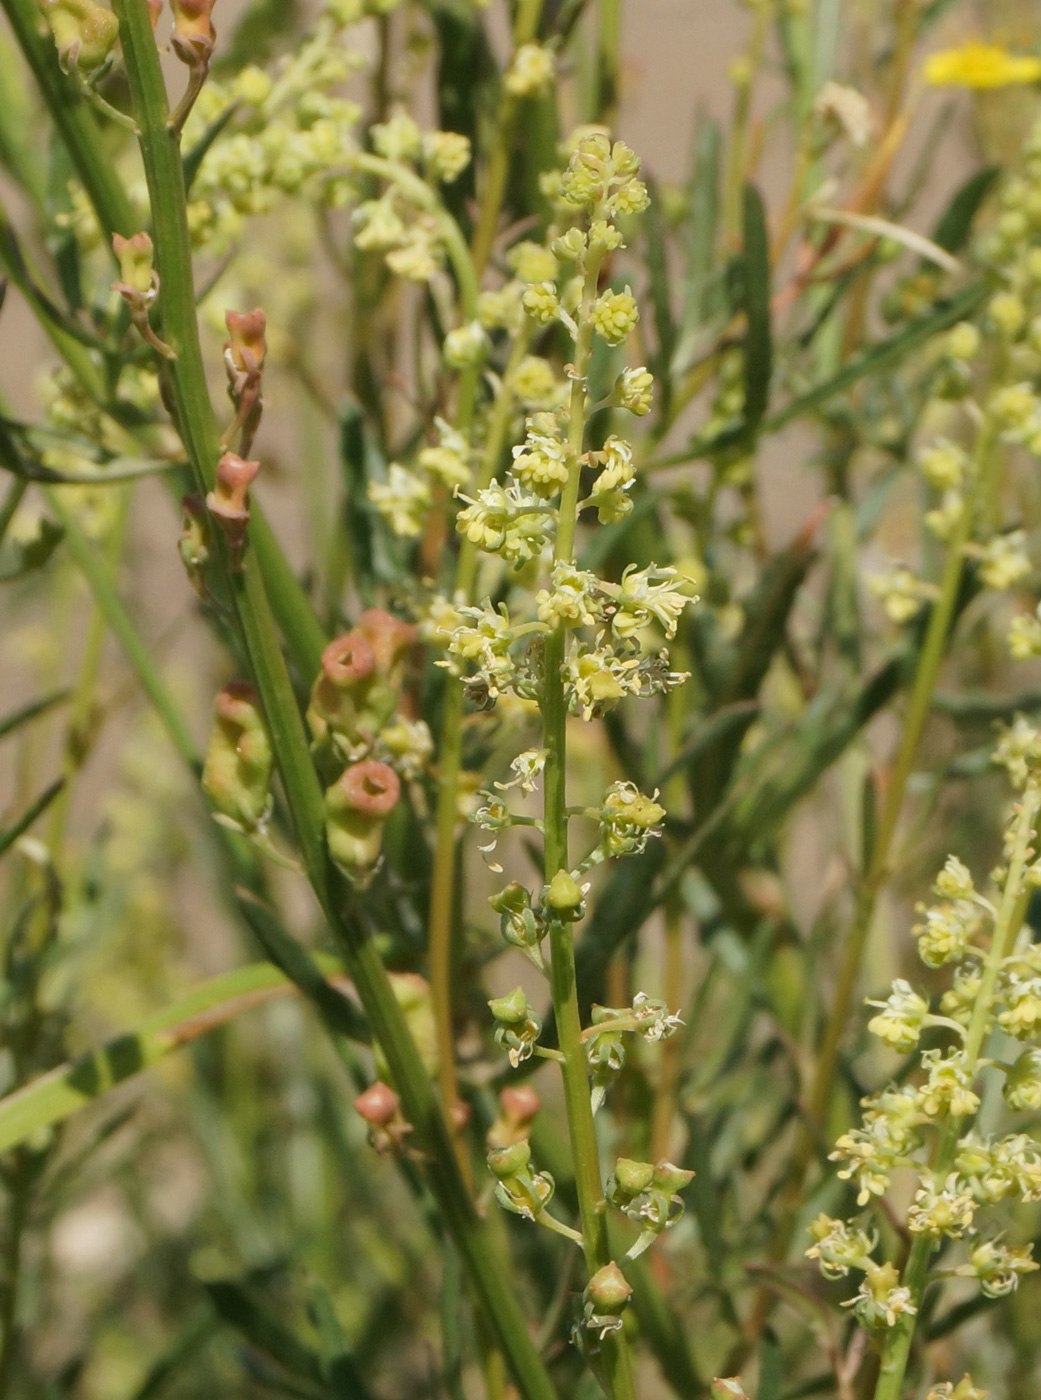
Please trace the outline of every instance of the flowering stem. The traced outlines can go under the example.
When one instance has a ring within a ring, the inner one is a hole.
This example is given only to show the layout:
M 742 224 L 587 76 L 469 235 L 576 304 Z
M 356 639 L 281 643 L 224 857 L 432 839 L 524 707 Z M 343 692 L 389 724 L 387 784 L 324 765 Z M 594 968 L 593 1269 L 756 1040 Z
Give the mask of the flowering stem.
M 439 754 L 439 783 L 434 860 L 428 922 L 428 956 L 431 990 L 435 1012 L 439 1058 L 439 1080 L 443 1107 L 449 1110 L 458 1098 L 455 1069 L 452 982 L 453 946 L 453 917 L 459 785 L 462 756 L 464 697 L 462 684 L 452 682 L 446 687 Z M 528 334 L 520 333 L 514 343 L 503 377 L 502 387 L 492 409 L 474 489 L 479 492 L 487 487 L 494 477 L 508 432 L 513 405 L 511 380 L 528 347 Z M 465 537 L 461 542 L 456 569 L 454 600 L 471 602 L 476 576 L 478 547 Z
M 611 1261 L 604 1195 L 577 991 L 573 940 L 570 924 L 555 917 L 549 921 L 552 999 L 563 1062 L 561 1066 L 586 1265 L 590 1276 Z M 566 788 L 566 739 L 567 703 L 564 688 L 566 628 L 561 624 L 546 638 L 542 695 L 543 745 L 545 749 L 544 792 L 545 881 L 569 866 Z M 585 271 L 582 301 L 576 316 L 578 330 L 569 409 L 569 476 L 562 493 L 553 561 L 569 561 L 573 558 L 588 397 L 587 378 L 592 346 L 591 304 L 596 297 L 600 258 L 590 252 Z M 603 1339 L 602 1350 L 612 1400 L 635 1400 L 629 1353 L 624 1330 Z
M 886 786 L 869 865 L 857 889 L 852 923 L 847 937 L 830 1010 L 807 1097 L 807 1114 L 793 1152 L 781 1213 L 771 1250 L 772 1260 L 783 1259 L 790 1243 L 800 1200 L 801 1187 L 831 1101 L 840 1051 L 879 894 L 888 876 L 890 851 L 944 656 L 963 575 L 965 546 L 970 540 L 976 514 L 993 490 L 992 465 L 999 427 L 992 413 L 985 412 L 978 430 L 973 455 L 971 485 L 966 494 L 963 512 L 950 538 L 938 590 L 915 673 L 897 753 Z M 773 1290 L 760 1289 L 744 1336 L 727 1361 L 740 1362 L 750 1339 L 760 1333 L 774 1300 Z M 1004 352 L 999 348 L 988 377 L 985 400 L 1004 369 Z
M 858 892 L 854 921 L 847 940 L 831 1010 L 808 1099 L 808 1109 L 812 1125 L 821 1123 L 830 1099 L 842 1039 L 878 894 L 889 872 L 890 850 L 924 727 L 931 708 L 933 693 L 944 655 L 963 574 L 965 546 L 970 540 L 977 511 L 992 487 L 990 467 L 999 427 L 993 415 L 985 412 L 975 444 L 971 489 L 967 493 L 962 514 L 949 540 L 937 601 L 932 609 L 911 692 L 896 758 L 887 784 L 869 867 Z M 813 1146 L 807 1135 L 802 1168 Z
M 488 263 L 499 220 L 508 176 L 510 147 L 513 134 L 517 101 L 503 86 L 495 126 L 494 142 L 486 167 L 483 193 L 471 248 L 473 263 L 479 277 Z M 513 52 L 535 39 L 543 6 L 543 0 L 520 0 L 513 29 Z
M 554 1388 L 535 1348 L 506 1273 L 475 1210 L 455 1158 L 451 1134 L 360 907 L 330 863 L 326 846 L 323 796 L 257 564 L 248 548 L 238 572 L 228 570 L 227 551 L 219 548 L 218 566 L 223 568 L 265 714 L 307 876 L 356 987 L 375 1037 L 382 1047 L 416 1146 L 427 1161 L 427 1180 L 470 1277 L 484 1313 L 510 1363 L 518 1387 L 527 1400 L 556 1400 Z M 216 472 L 218 432 L 206 384 L 196 316 L 183 172 L 177 138 L 168 125 L 169 110 L 146 0 L 114 0 L 135 112 L 141 132 L 141 149 L 154 218 L 164 337 L 179 354 L 169 369 L 181 432 L 198 486 L 209 487 Z
M 1024 874 L 1035 824 L 1041 805 L 1041 782 L 1032 773 L 1019 805 L 1013 846 L 1001 902 L 967 1034 L 964 1053 L 964 1067 L 970 1084 L 980 1067 L 981 1056 L 991 1019 L 993 995 L 1002 966 L 1017 935 L 1017 911 L 1024 885 Z M 904 1376 L 914 1334 L 917 1312 L 902 1312 L 888 1336 L 873 1400 L 899 1400 L 902 1393 Z M 910 1291 L 912 1305 L 917 1309 L 928 1279 L 929 1263 L 938 1241 L 926 1232 L 915 1237 L 901 1283 Z M 961 1138 L 962 1118 L 951 1115 L 946 1122 L 933 1167 L 935 1179 L 942 1183 L 951 1168 Z

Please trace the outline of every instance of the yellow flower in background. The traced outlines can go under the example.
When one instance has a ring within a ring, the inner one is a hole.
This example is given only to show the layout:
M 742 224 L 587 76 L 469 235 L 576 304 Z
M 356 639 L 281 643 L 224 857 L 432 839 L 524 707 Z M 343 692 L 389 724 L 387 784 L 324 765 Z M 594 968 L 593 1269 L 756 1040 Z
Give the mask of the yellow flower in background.
M 1001 47 L 972 39 L 959 47 L 937 51 L 926 60 L 923 71 L 927 83 L 939 86 L 956 86 L 974 89 L 986 89 L 1041 81 L 1041 58 L 1013 55 Z

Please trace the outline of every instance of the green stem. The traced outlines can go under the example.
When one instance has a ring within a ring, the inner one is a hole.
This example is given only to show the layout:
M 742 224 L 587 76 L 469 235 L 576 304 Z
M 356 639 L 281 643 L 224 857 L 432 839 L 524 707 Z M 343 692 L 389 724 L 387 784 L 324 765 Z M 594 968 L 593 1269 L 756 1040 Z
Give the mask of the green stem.
M 990 467 L 998 434 L 998 424 L 988 412 L 980 426 L 975 444 L 971 487 L 967 492 L 962 516 L 949 541 L 939 588 L 939 597 L 932 610 L 913 683 L 899 745 L 885 793 L 870 864 L 858 893 L 853 924 L 849 933 L 814 1078 L 807 1100 L 811 1124 L 820 1125 L 830 1100 L 843 1032 L 846 1024 L 878 895 L 889 873 L 890 852 L 920 741 L 932 704 L 933 694 L 944 656 L 964 570 L 965 547 L 970 541 L 978 509 L 986 502 L 993 485 Z M 1003 357 L 999 356 L 990 377 L 994 383 Z
M 439 785 L 428 928 L 429 975 L 437 1028 L 442 1105 L 450 1109 L 458 1097 L 455 1068 L 453 1000 L 453 918 L 460 772 L 462 761 L 462 735 L 464 712 L 463 685 L 451 679 L 446 687 L 439 754 Z M 474 485 L 478 492 L 488 487 L 495 475 L 509 428 L 513 407 L 513 397 L 510 385 L 528 346 L 529 335 L 523 331 L 514 342 L 503 376 L 502 387 L 491 412 L 481 460 Z M 453 599 L 472 603 L 478 556 L 477 546 L 464 537 L 459 548 Z
M 0 1275 L 0 1400 L 5 1400 L 12 1392 L 12 1383 L 18 1350 L 17 1312 L 21 1277 L 22 1247 L 32 1199 L 32 1190 L 36 1175 L 32 1156 L 23 1152 L 15 1164 L 8 1190 L 8 1206 L 5 1238 L 2 1256 L 3 1271 Z
M 101 226 L 108 244 L 114 231 L 129 237 L 138 231 L 138 220 L 111 158 L 104 153 L 100 132 L 92 113 L 84 102 L 77 83 L 60 69 L 55 41 L 40 30 L 41 13 L 38 0 L 0 0 L 15 36 Z
M 356 898 L 329 861 L 325 844 L 323 797 L 255 558 L 248 548 L 240 572 L 228 576 L 243 638 L 273 738 L 273 745 L 308 878 L 352 977 L 374 1033 L 384 1053 L 418 1152 L 426 1159 L 429 1184 L 466 1267 L 475 1292 L 527 1400 L 555 1400 L 555 1391 L 532 1340 L 503 1266 L 472 1203 L 455 1156 L 452 1135 Z M 176 137 L 168 125 L 168 107 L 155 41 L 145 0 L 115 0 L 153 214 L 164 338 L 178 353 L 169 370 L 181 431 L 199 487 L 212 483 L 217 455 L 217 428 L 207 392 L 196 318 L 183 175 Z
M 488 262 L 499 222 L 509 171 L 510 152 L 518 100 L 504 89 L 501 93 L 494 130 L 494 142 L 488 158 L 480 207 L 471 247 L 472 258 L 478 277 L 482 274 Z M 513 52 L 536 38 L 544 0 L 519 0 L 513 30 Z
M 964 570 L 964 553 L 979 511 L 996 492 L 992 468 L 999 427 L 992 414 L 985 412 L 977 433 L 963 515 L 949 540 L 939 587 L 915 673 L 900 740 L 880 812 L 870 861 L 857 890 L 853 918 L 843 951 L 838 977 L 807 1097 L 807 1114 L 795 1143 L 770 1256 L 775 1263 L 783 1260 L 791 1243 L 805 1175 L 817 1147 L 832 1096 L 841 1047 L 879 894 L 890 872 L 890 852 L 945 653 Z M 758 1336 L 776 1299 L 773 1290 L 762 1288 L 758 1292 L 745 1333 L 728 1358 L 728 1366 L 735 1369 L 741 1364 L 753 1338 Z M 987 403 L 993 385 L 999 381 L 1005 364 L 1005 349 L 999 346 L 990 370 L 983 397 Z
M 1003 963 L 1015 940 L 1017 924 L 1016 914 L 1024 884 L 1024 874 L 1038 812 L 1041 807 L 1041 785 L 1032 774 L 1019 805 L 1013 851 L 992 938 L 964 1046 L 965 1068 L 970 1081 L 975 1078 L 991 1021 L 993 996 Z M 889 1330 L 873 1400 L 900 1400 L 909 1354 L 915 1331 L 917 1313 L 901 1313 L 895 1327 Z M 917 1310 L 927 1281 L 929 1262 L 939 1242 L 931 1235 L 921 1234 L 915 1238 L 902 1279 Z M 952 1167 L 962 1135 L 963 1118 L 951 1116 L 947 1119 L 932 1170 L 936 1181 L 942 1183 Z
M 586 1263 L 590 1277 L 611 1261 L 604 1194 L 577 991 L 572 925 L 556 918 L 549 921 L 552 997 L 562 1061 L 561 1069 Z M 544 774 L 545 878 L 548 884 L 559 871 L 569 869 L 566 776 L 567 703 L 564 685 L 567 633 L 562 624 L 549 635 L 545 645 L 542 695 L 543 745 L 546 751 Z M 578 328 L 569 410 L 569 477 L 562 491 L 553 561 L 573 559 L 588 398 L 587 379 L 592 347 L 591 304 L 596 298 L 600 259 L 591 255 L 585 271 L 582 301 L 575 316 Z M 602 1352 L 612 1400 L 635 1400 L 628 1344 L 623 1330 L 604 1338 Z
M 9 488 L 0 507 L 0 544 L 2 544 L 8 529 L 28 488 L 28 481 L 23 478 L 15 478 Z

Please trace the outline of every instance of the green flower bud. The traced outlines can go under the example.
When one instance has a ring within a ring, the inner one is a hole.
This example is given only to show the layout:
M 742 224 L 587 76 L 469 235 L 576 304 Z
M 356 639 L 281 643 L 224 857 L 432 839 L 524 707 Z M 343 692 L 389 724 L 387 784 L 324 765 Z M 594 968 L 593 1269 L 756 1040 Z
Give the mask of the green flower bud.
M 182 530 L 178 540 L 178 551 L 191 584 L 201 599 L 205 601 L 209 597 L 205 581 L 205 570 L 210 558 L 211 535 L 204 503 L 201 495 L 193 494 L 184 498 L 182 505 L 183 513 Z
M 478 367 L 485 359 L 488 349 L 488 339 L 480 321 L 474 321 L 451 330 L 446 335 L 443 346 L 443 356 L 446 364 L 452 368 L 460 370 Z
M 260 707 L 257 692 L 247 683 L 237 682 L 224 687 L 217 695 L 214 706 L 215 721 L 207 746 L 202 776 L 202 786 L 217 813 L 247 830 L 255 828 L 267 813 L 273 761 L 271 741 Z
M 495 912 L 501 915 L 514 914 L 519 914 L 530 907 L 530 893 L 517 882 L 510 882 L 504 889 L 489 897 L 489 903 Z
M 577 262 L 585 252 L 587 244 L 586 234 L 579 226 L 574 226 L 553 241 L 551 245 L 551 251 L 560 262 Z
M 990 316 L 996 328 L 1005 335 L 1013 338 L 1021 330 L 1026 318 L 1026 310 L 1021 298 L 1011 292 L 1000 292 L 990 299 L 989 310 Z
M 385 820 L 400 798 L 400 782 L 394 770 L 378 760 L 369 759 L 350 765 L 325 794 L 326 833 L 330 855 L 339 868 L 360 888 L 365 888 L 371 881 L 379 861 Z
M 590 319 L 594 330 L 610 345 L 619 345 L 627 338 L 639 320 L 639 313 L 636 301 L 627 287 L 624 292 L 618 293 L 606 291 L 599 297 L 590 310 Z
M 651 1184 L 655 1170 L 652 1163 L 620 1158 L 616 1162 L 614 1173 L 614 1190 L 611 1197 L 616 1201 L 623 1199 L 630 1201 L 648 1188 Z
M 1003 1094 L 1008 1105 L 1018 1111 L 1037 1111 L 1041 1106 L 1041 1049 L 1031 1047 L 1020 1054 L 1007 1074 L 1003 1087 Z
M 53 32 L 62 66 L 67 70 L 73 66 L 88 72 L 97 69 L 107 60 L 118 38 L 118 20 L 114 13 L 91 0 L 43 0 L 43 8 Z
M 581 917 L 583 906 L 583 897 L 581 888 L 576 880 L 566 870 L 560 869 L 554 876 L 548 888 L 545 901 L 563 920 L 573 920 Z
M 141 232 L 126 239 L 117 233 L 112 236 L 113 249 L 119 262 L 121 282 L 115 284 L 117 290 L 128 299 L 132 296 L 143 297 L 152 292 L 154 279 L 153 264 L 153 243 L 147 232 Z
M 694 1178 L 694 1171 L 680 1168 L 663 1159 L 655 1165 L 653 1173 L 653 1184 L 655 1188 L 673 1196 L 685 1188 Z
M 507 1180 L 526 1170 L 531 1162 L 531 1149 L 529 1141 L 525 1139 L 505 1147 L 494 1149 L 488 1154 L 487 1160 L 490 1171 L 500 1180 Z
M 632 1295 L 633 1291 L 616 1262 L 612 1261 L 607 1265 L 602 1267 L 591 1277 L 587 1289 L 588 1296 L 598 1309 L 608 1313 L 617 1314 L 625 1307 Z
M 439 1063 L 439 1054 L 435 1013 L 430 985 L 421 974 L 389 972 L 388 976 L 396 1001 L 401 1009 L 407 1026 L 425 1067 L 432 1078 L 436 1075 Z M 377 1064 L 381 1059 L 381 1051 L 377 1056 Z
M 521 1024 L 535 1014 L 522 987 L 518 986 L 508 995 L 490 1000 L 488 1004 L 494 1019 L 506 1025 L 514 1025 Z

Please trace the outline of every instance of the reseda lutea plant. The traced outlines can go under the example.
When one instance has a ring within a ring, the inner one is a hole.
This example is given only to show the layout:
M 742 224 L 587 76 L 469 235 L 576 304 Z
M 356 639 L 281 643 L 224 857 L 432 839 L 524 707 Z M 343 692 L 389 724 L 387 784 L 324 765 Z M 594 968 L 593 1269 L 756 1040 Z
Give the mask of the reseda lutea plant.
M 27 620 L 13 647 L 38 699 L 0 724 L 18 754 L 15 814 L 0 831 L 5 926 L 0 1055 L 0 1395 L 81 1392 L 84 1400 L 180 1389 L 535 1400 L 729 1396 L 966 1400 L 1035 1400 L 1040 1352 L 1030 1236 L 1041 1193 L 1033 1120 L 1041 1109 L 1041 974 L 1026 916 L 1037 875 L 1037 696 L 1009 663 L 1041 658 L 1034 566 L 1041 384 L 1040 143 L 1028 139 L 1010 179 L 974 170 L 936 225 L 904 177 L 918 132 L 919 51 L 951 7 L 899 5 L 879 18 L 870 63 L 848 65 L 840 5 L 753 3 L 730 128 L 701 119 L 688 178 L 673 183 L 613 136 L 621 76 L 620 0 L 335 0 L 231 9 L 201 0 L 0 0 L 21 57 L 4 45 L 0 167 L 20 195 L 0 217 L 0 271 L 50 339 L 41 412 L 0 404 L 0 467 L 14 475 L 0 508 L 2 600 Z M 58 1268 L 96 1187 L 133 1221 L 112 1286 Z M 1034 83 L 1041 61 L 973 44 L 920 65 L 926 82 Z M 177 799 L 160 738 L 142 723 L 132 773 L 85 767 L 101 727 L 118 740 L 130 697 L 146 697 L 184 769 Z M 890 902 L 951 850 L 931 905 L 911 921 L 928 985 L 885 943 Z M 123 1078 L 205 1035 L 187 1078 L 144 1084 L 132 1118 L 107 1095 Z M 989 766 L 993 719 L 1020 800 L 987 888 L 1004 790 Z M 204 1183 L 186 1206 L 152 1162 L 166 1147 Z M 186 995 L 182 975 L 217 958 L 231 967 Z M 51 746 L 60 756 L 59 782 L 34 781 Z M 111 1008 L 140 1004 L 146 1021 L 130 1032 Z M 898 1054 L 894 1083 L 852 1110 Z M 47 1348 L 57 1327 L 74 1359 L 58 1368 Z
M 545 884 L 534 896 L 516 881 L 491 898 L 507 942 L 521 949 L 550 982 L 559 1049 L 539 1045 L 540 1020 L 522 988 L 491 1002 L 497 1037 L 515 1067 L 534 1054 L 558 1060 L 564 1083 L 581 1227 L 573 1232 L 548 1211 L 554 1181 L 534 1168 L 526 1138 L 493 1148 L 489 1160 L 501 1205 L 574 1240 L 583 1247 L 589 1278 L 577 1338 L 590 1356 L 602 1362 L 612 1394 L 631 1394 L 632 1384 L 621 1316 L 631 1291 L 611 1254 L 593 1115 L 625 1059 L 626 1036 L 660 1040 L 679 1025 L 663 1004 L 639 993 L 630 1008 L 595 1007 L 591 1026 L 581 1027 L 575 984 L 573 930 L 584 915 L 585 875 L 607 860 L 642 851 L 665 817 L 664 808 L 626 781 L 614 783 L 593 810 L 575 812 L 567 803 L 567 716 L 597 717 L 625 696 L 664 694 L 686 678 L 670 670 L 667 649 L 646 650 L 647 628 L 655 624 L 669 640 L 691 595 L 673 567 L 628 568 L 616 584 L 578 566 L 574 556 L 582 516 L 594 510 L 601 524 L 624 519 L 633 506 L 634 449 L 620 437 L 608 436 L 602 449 L 588 448 L 590 363 L 595 339 L 621 346 L 636 325 L 639 310 L 630 290 L 599 289 L 604 259 L 624 245 L 620 222 L 648 205 L 636 155 L 600 132 L 579 136 L 565 170 L 545 183 L 556 213 L 545 246 L 523 242 L 509 256 L 515 279 L 477 301 L 478 319 L 445 343 L 446 358 L 464 371 L 483 359 L 486 332 L 505 329 L 510 342 L 507 370 L 496 392 L 505 407 L 557 397 L 550 367 L 524 353 L 534 326 L 562 325 L 573 346 L 562 403 L 532 414 L 503 481 L 484 479 L 468 494 L 469 474 L 458 431 L 442 429 L 439 448 L 422 450 L 414 473 L 396 463 L 386 486 L 373 486 L 372 499 L 401 536 L 418 535 L 430 497 L 425 473 L 452 485 L 463 503 L 456 527 L 495 572 L 477 572 L 482 586 L 507 596 L 496 605 L 440 595 L 429 602 L 423 633 L 446 647 L 454 680 L 484 710 L 506 695 L 537 704 L 542 724 L 542 745 L 513 759 L 511 781 L 479 794 L 473 821 L 492 838 L 485 855 L 513 825 L 535 827 L 543 837 Z M 679 1192 L 692 1173 L 670 1165 L 622 1161 L 613 1180 L 610 1199 L 642 1228 L 634 1256 L 679 1216 Z M 621 372 L 609 401 L 640 416 L 651 407 L 652 378 L 643 368 Z M 576 814 L 598 823 L 599 837 L 579 861 L 570 852 L 569 824 Z M 531 794 L 541 777 L 545 796 L 541 819 L 511 810 L 511 793 Z M 588 495 L 582 496 L 583 472 L 591 477 Z

